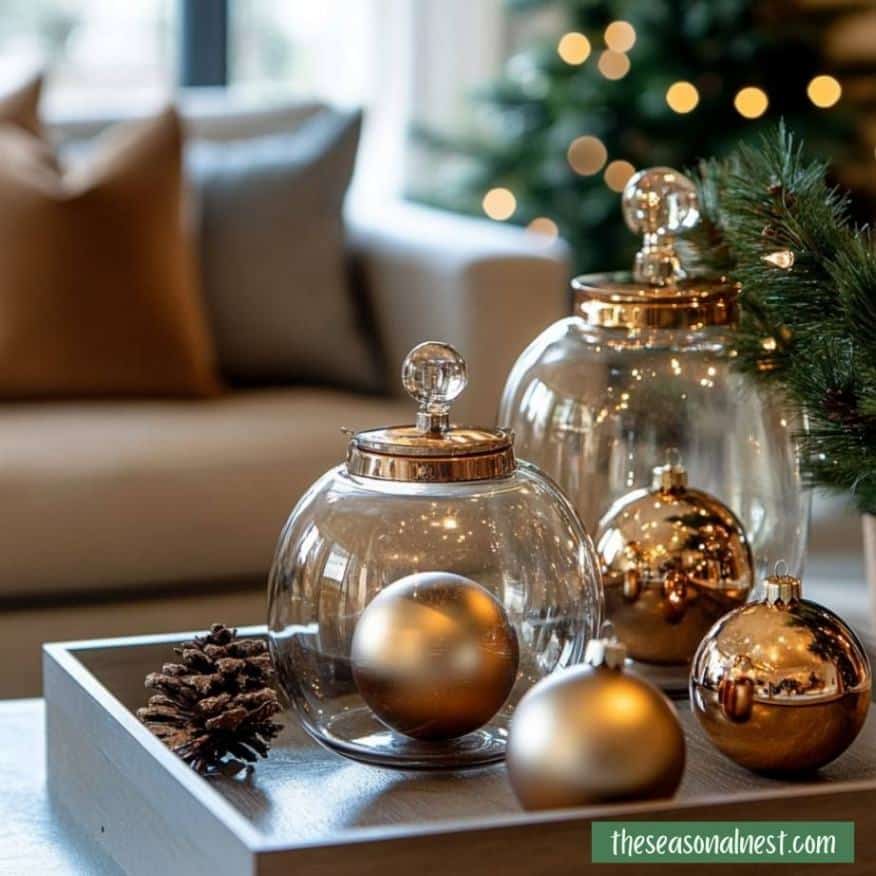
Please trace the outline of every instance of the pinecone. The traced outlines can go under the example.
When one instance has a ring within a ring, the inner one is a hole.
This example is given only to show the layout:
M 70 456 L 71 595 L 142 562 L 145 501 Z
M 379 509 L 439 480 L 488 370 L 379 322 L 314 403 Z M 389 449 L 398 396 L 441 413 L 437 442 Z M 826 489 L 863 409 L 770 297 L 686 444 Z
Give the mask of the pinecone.
M 181 657 L 181 663 L 166 663 L 160 672 L 150 673 L 145 680 L 145 686 L 156 691 L 146 707 L 138 709 L 137 717 L 166 745 L 201 774 L 220 773 L 233 776 L 259 756 L 266 757 L 272 740 L 283 726 L 270 720 L 281 708 L 276 692 L 270 685 L 273 678 L 272 662 L 264 642 L 256 639 L 237 639 L 236 631 L 215 623 L 205 637 L 198 637 L 173 650 Z M 237 760 L 224 760 L 229 754 Z

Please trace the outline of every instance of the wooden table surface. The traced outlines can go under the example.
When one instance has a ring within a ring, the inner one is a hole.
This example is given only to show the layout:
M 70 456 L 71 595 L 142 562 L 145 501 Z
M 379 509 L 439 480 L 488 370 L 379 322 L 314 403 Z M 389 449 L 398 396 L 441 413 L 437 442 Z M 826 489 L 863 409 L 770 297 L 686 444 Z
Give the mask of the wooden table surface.
M 49 876 L 73 874 L 87 876 L 117 876 L 120 872 L 116 865 L 95 848 L 85 843 L 52 804 L 46 792 L 44 753 L 44 708 L 41 700 L 0 701 L 0 875 L 5 876 Z M 817 585 L 808 588 L 807 595 L 833 607 L 846 617 L 862 632 L 869 632 L 867 599 L 863 587 L 837 586 L 838 581 L 820 569 Z M 349 773 L 361 772 L 367 780 L 368 768 L 350 764 Z M 397 789 L 387 797 L 402 792 Z

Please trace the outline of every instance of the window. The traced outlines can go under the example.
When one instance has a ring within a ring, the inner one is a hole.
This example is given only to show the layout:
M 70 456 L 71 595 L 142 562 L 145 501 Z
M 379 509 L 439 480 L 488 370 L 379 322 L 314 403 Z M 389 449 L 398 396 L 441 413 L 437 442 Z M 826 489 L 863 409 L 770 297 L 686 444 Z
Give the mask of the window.
M 366 103 L 372 92 L 374 73 L 374 48 L 375 0 L 313 0 L 309 2 L 267 2 L 263 0 L 230 0 L 229 83 L 259 90 L 300 93 L 338 103 Z
M 49 70 L 44 105 L 48 118 L 135 114 L 171 96 L 180 85 L 224 85 L 260 96 L 301 98 L 367 107 L 367 123 L 359 155 L 357 179 L 374 188 L 375 198 L 399 189 L 410 160 L 406 134 L 412 119 L 440 127 L 469 113 L 468 90 L 498 65 L 503 53 L 502 0 L 353 0 L 0 0 L 0 88 L 43 66 Z
M 171 92 L 186 76 L 195 84 L 232 84 L 254 91 L 304 94 L 343 103 L 363 103 L 373 88 L 375 6 L 380 0 L 320 0 L 316 2 L 291 2 L 280 0 L 228 0 L 226 18 L 224 0 L 0 0 L 0 78 L 9 81 L 22 69 L 32 69 L 49 64 L 48 99 L 49 106 L 103 105 L 153 99 Z
M 0 0 L 0 80 L 10 81 L 22 70 L 48 65 L 49 75 L 47 102 L 50 109 L 62 104 L 66 107 L 152 98 L 168 92 L 176 82 L 174 56 L 178 53 L 175 0 Z

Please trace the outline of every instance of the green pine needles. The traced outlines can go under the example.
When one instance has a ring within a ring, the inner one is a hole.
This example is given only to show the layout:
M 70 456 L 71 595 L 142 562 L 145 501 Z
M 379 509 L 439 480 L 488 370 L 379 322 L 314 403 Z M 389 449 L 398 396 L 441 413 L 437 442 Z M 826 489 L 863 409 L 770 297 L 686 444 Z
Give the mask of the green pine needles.
M 811 485 L 850 492 L 861 512 L 876 513 L 876 249 L 871 233 L 852 224 L 847 197 L 827 183 L 827 164 L 806 157 L 800 143 L 781 124 L 775 132 L 765 135 L 758 146 L 741 145 L 727 160 L 702 162 L 697 175 L 704 221 L 687 237 L 693 259 L 714 270 L 729 273 L 742 284 L 742 315 L 738 339 L 738 367 L 756 380 L 779 389 L 793 407 L 807 416 L 808 430 L 800 436 L 804 475 Z

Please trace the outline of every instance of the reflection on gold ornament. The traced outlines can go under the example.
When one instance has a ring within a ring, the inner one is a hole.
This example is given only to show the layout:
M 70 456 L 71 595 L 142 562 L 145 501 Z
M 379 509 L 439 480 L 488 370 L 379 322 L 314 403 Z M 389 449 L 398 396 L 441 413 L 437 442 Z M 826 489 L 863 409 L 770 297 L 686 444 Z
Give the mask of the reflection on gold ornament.
M 672 797 L 680 782 L 685 763 L 685 743 L 675 708 L 659 690 L 638 676 L 624 671 L 625 648 L 614 638 L 602 638 L 589 642 L 583 665 L 564 670 L 541 681 L 520 702 L 511 723 L 507 754 L 508 774 L 516 796 L 525 809 L 547 809 L 615 802 L 624 800 Z
M 503 705 L 515 681 L 518 664 L 518 638 L 501 604 L 491 593 L 469 578 L 445 572 L 421 572 L 402 578 L 382 590 L 365 609 L 357 623 L 352 642 L 351 661 L 355 682 L 363 699 L 383 723 L 406 736 L 426 740 L 442 740 L 460 737 L 486 724 Z
M 692 664 L 690 686 L 691 705 L 698 720 L 717 748 L 730 758 L 749 769 L 771 773 L 790 773 L 817 769 L 839 756 L 852 742 L 863 725 L 870 703 L 871 673 L 868 658 L 856 636 L 841 619 L 827 609 L 801 598 L 800 579 L 779 573 L 765 580 L 763 600 L 738 608 L 717 622 L 702 641 Z
M 686 470 L 676 462 L 655 468 L 652 488 L 634 491 L 616 502 L 600 523 L 597 548 L 602 566 L 607 616 L 634 659 L 655 664 L 686 664 L 691 658 L 702 637 L 719 617 L 745 602 L 753 583 L 753 561 L 744 529 L 731 510 L 713 496 L 688 487 Z

